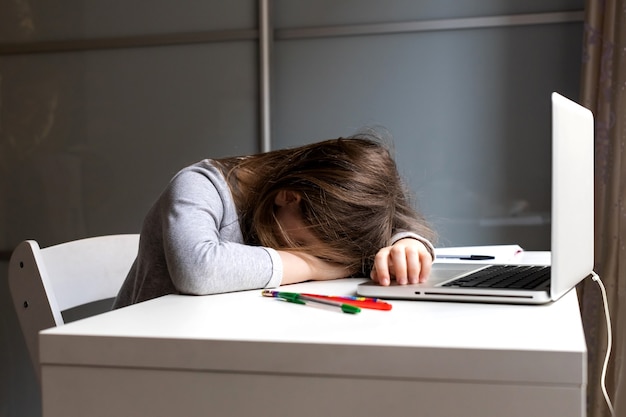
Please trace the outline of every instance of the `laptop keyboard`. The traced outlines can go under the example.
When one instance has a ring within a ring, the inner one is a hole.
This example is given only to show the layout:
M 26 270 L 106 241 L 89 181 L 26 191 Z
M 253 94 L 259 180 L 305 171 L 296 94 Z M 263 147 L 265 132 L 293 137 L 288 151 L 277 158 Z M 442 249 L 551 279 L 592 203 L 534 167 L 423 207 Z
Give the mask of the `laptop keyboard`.
M 469 288 L 473 287 L 482 288 L 513 289 L 538 290 L 549 288 L 550 274 L 550 266 L 544 266 L 506 265 L 493 265 L 486 268 L 442 285 L 445 287 L 456 287 Z

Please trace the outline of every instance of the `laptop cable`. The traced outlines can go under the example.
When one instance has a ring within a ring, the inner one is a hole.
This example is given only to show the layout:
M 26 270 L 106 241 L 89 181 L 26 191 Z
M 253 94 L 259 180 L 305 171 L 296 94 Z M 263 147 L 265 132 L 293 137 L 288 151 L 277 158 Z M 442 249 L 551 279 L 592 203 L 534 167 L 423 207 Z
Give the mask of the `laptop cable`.
M 602 296 L 607 329 L 607 348 L 602 369 L 601 380 L 601 388 L 611 416 L 614 416 L 614 408 L 606 389 L 606 375 L 607 369 L 612 347 L 612 331 L 608 301 L 605 288 L 598 274 L 592 271 L 592 280 L 596 282 L 600 289 Z

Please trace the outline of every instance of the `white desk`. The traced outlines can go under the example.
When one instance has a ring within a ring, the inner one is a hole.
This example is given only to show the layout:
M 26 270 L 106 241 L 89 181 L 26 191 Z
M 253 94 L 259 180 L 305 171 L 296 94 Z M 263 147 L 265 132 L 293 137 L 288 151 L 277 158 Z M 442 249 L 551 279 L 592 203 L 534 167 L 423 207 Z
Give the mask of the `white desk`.
M 40 341 L 42 369 L 43 417 L 102 416 L 332 416 L 496 416 L 584 416 L 586 388 L 586 345 L 574 290 L 559 301 L 548 306 L 526 306 L 394 301 L 392 312 L 365 310 L 355 316 L 329 309 L 296 305 L 261 296 L 261 290 L 245 292 L 201 297 L 167 296 L 42 332 Z M 352 294 L 359 280 L 352 279 L 318 283 L 295 284 L 284 289 L 331 294 Z

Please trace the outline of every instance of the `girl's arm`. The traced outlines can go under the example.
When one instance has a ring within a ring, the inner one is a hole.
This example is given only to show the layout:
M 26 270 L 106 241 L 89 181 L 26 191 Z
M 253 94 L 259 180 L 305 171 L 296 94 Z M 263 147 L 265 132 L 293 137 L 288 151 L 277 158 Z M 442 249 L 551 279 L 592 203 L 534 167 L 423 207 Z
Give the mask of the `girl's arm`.
M 412 209 L 407 196 L 401 196 L 397 203 L 394 225 L 396 232 L 392 238 L 390 245 L 379 250 L 375 258 L 374 265 L 371 272 L 371 279 L 382 285 L 389 285 L 393 278 L 399 284 L 413 284 L 424 282 L 430 273 L 431 267 L 435 257 L 434 246 L 426 236 L 434 235 L 425 222 L 422 216 Z
M 276 286 L 312 280 L 327 280 L 350 276 L 351 272 L 344 267 L 328 263 L 308 254 L 294 251 L 278 251 L 270 248 L 244 245 L 237 218 L 233 213 L 235 209 L 227 188 L 221 187 L 220 175 L 212 175 L 210 170 L 195 167 L 187 170 L 174 178 L 163 197 L 166 202 L 164 209 L 163 242 L 170 276 L 178 291 L 188 294 L 208 294 Z
M 329 280 L 347 277 L 352 274 L 346 267 L 339 265 L 329 263 L 310 255 L 301 252 L 283 251 L 278 251 L 283 263 L 283 276 L 281 285 L 289 284 L 313 280 Z
M 182 293 L 200 295 L 278 286 L 282 278 L 282 264 L 280 255 L 274 250 L 257 246 L 244 245 L 235 207 L 228 188 L 219 174 L 209 166 L 193 166 L 175 176 L 161 198 L 160 204 L 162 227 L 162 243 L 169 276 L 176 289 Z

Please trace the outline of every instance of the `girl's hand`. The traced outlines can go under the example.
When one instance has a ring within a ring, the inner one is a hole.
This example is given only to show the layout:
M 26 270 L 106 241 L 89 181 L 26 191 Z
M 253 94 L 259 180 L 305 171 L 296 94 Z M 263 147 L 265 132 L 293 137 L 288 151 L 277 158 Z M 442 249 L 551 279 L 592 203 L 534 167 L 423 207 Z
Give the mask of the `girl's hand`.
M 410 284 L 417 284 L 425 281 L 430 273 L 433 260 L 428 248 L 421 241 L 411 238 L 405 238 L 397 241 L 391 246 L 385 247 L 379 250 L 375 257 L 374 265 L 371 272 L 371 279 L 381 285 L 386 286 L 390 284 L 391 279 L 395 279 L 397 283 L 401 285 Z

